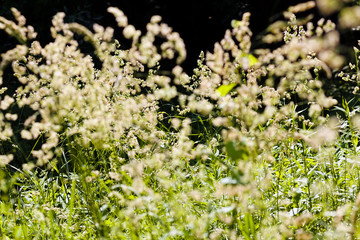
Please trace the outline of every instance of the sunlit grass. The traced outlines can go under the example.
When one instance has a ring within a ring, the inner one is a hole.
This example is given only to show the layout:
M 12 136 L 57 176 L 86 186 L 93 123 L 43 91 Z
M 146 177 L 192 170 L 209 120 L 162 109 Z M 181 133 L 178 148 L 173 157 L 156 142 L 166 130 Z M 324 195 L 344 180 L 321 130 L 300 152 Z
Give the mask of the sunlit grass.
M 360 120 L 357 87 L 341 99 L 329 96 L 322 87 L 330 80 L 346 81 L 358 86 L 358 60 L 353 65 L 338 52 L 340 31 L 333 22 L 322 20 L 310 24 L 310 18 L 297 19 L 295 15 L 316 7 L 313 1 L 289 8 L 284 14 L 284 21 L 270 26 L 263 40 L 267 43 L 275 42 L 278 47 L 274 49 L 252 49 L 248 14 L 244 14 L 242 21 L 233 21 L 233 29 L 227 31 L 223 40 L 216 44 L 212 53 L 201 54 L 193 75 L 189 76 L 180 66 L 186 55 L 184 43 L 178 35 L 156 15 L 151 19 L 146 32 L 142 33 L 132 26 L 123 12 L 115 8 L 109 8 L 126 38 L 133 42 L 129 50 L 121 49 L 118 41 L 112 39 L 113 29 L 95 25 L 93 31 L 75 23 L 63 23 L 64 13 L 59 13 L 54 17 L 51 31 L 54 41 L 44 46 L 37 42 L 34 30 L 25 24 L 25 19 L 17 10 L 12 9 L 16 21 L 0 18 L 0 27 L 16 38 L 21 44 L 1 56 L 0 75 L 5 86 L 10 77 L 3 72 L 9 69 L 22 85 L 13 93 L 5 87 L 0 89 L 0 236 L 4 239 L 356 239 L 360 237 L 358 218 L 360 179 L 359 152 Z M 82 54 L 74 37 L 82 37 L 94 47 L 94 56 Z M 160 59 L 175 60 L 171 71 L 164 71 L 159 64 Z M 100 69 L 94 69 L 93 57 L 102 63 Z M 354 48 L 355 58 L 360 52 Z

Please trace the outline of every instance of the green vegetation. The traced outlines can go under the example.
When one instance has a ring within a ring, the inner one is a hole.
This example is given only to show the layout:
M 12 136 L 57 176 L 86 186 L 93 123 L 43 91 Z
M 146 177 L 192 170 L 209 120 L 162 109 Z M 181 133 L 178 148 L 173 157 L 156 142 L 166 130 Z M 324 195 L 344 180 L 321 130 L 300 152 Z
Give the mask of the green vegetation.
M 252 49 L 248 13 L 239 21 L 234 21 L 221 42 L 215 44 L 213 53 L 202 54 L 191 77 L 179 66 L 186 56 L 184 41 L 155 15 L 143 34 L 130 24 L 123 12 L 116 8 L 109 8 L 125 38 L 133 42 L 125 51 L 113 37 L 113 29 L 96 25 L 90 30 L 76 23 L 64 23 L 62 12 L 53 17 L 51 32 L 54 41 L 43 47 L 36 39 L 36 33 L 16 9 L 12 9 L 15 21 L 0 17 L 0 28 L 18 40 L 19 45 L 0 56 L 0 234 L 3 239 L 360 239 L 359 213 L 360 201 L 360 152 L 359 61 L 359 49 L 351 46 L 355 61 L 342 54 L 344 46 L 340 46 L 340 33 L 360 24 L 359 5 L 342 6 L 342 1 L 318 1 L 318 6 L 324 15 L 339 11 L 338 25 L 326 19 L 314 21 L 303 13 L 315 7 L 315 2 L 308 2 L 289 8 L 284 14 L 284 20 L 272 24 L 263 38 L 263 43 L 276 48 Z M 337 99 L 329 94 L 326 86 L 330 81 L 340 88 L 346 81 L 348 94 Z M 78 39 L 87 41 L 93 48 L 92 56 L 82 53 Z M 175 65 L 169 73 L 158 62 L 165 59 L 173 61 Z M 18 88 L 9 87 L 11 81 L 18 81 Z

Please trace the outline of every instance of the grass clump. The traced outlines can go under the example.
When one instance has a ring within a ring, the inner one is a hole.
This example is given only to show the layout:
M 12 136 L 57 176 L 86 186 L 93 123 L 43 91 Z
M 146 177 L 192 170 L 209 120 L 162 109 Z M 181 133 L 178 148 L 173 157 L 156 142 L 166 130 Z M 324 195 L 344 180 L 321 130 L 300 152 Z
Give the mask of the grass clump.
M 338 100 L 327 94 L 324 87 L 328 80 L 349 81 L 358 86 L 358 51 L 355 47 L 356 62 L 352 65 L 339 51 L 341 29 L 352 27 L 342 13 L 342 5 L 338 7 L 341 28 L 329 20 L 311 21 L 311 17 L 297 18 L 299 14 L 315 7 L 314 1 L 291 7 L 284 14 L 284 21 L 272 24 L 263 39 L 266 44 L 274 43 L 278 47 L 252 49 L 248 13 L 239 21 L 232 21 L 232 30 L 227 30 L 223 40 L 215 44 L 213 53 L 202 54 L 192 77 L 184 72 L 180 65 L 187 55 L 181 37 L 162 21 L 160 16 L 153 16 L 144 34 L 130 24 L 122 11 L 116 8 L 107 9 L 114 15 L 125 38 L 132 42 L 130 49 L 122 49 L 118 41 L 112 38 L 114 29 L 95 24 L 92 31 L 77 23 L 65 23 L 63 12 L 54 16 L 51 31 L 54 41 L 43 47 L 36 39 L 36 33 L 16 9 L 12 9 L 16 22 L 0 17 L 0 27 L 19 41 L 20 45 L 1 55 L 0 72 L 1 79 L 0 126 L 0 178 L 1 214 L 0 231 L 3 239 L 301 239 L 357 239 L 360 234 L 358 223 L 358 209 L 360 202 L 358 142 L 360 132 L 356 86 L 351 99 Z M 91 56 L 81 52 L 78 39 L 86 40 L 94 48 Z M 158 63 L 166 59 L 174 64 L 168 72 Z M 12 90 L 6 83 L 15 77 L 20 86 Z M 353 5 L 351 11 L 356 13 L 358 6 Z

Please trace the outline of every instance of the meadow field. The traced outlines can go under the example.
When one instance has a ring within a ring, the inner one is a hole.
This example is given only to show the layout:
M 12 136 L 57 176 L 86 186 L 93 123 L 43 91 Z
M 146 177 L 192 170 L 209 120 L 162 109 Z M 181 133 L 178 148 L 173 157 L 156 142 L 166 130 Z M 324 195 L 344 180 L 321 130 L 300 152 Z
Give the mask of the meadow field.
M 249 24 L 250 13 L 245 13 L 241 20 L 233 20 L 223 39 L 214 45 L 213 51 L 201 53 L 192 73 L 185 72 L 181 65 L 187 56 L 186 47 L 180 35 L 162 20 L 161 16 L 153 16 L 144 31 L 139 31 L 119 8 L 109 7 L 108 11 L 116 20 L 118 29 L 95 24 L 91 30 L 78 23 L 64 21 L 65 13 L 54 15 L 49 33 L 53 40 L 45 44 L 37 40 L 36 29 L 26 23 L 26 17 L 12 7 L 13 19 L 0 17 L 0 28 L 17 41 L 13 48 L 1 54 L 0 71 L 0 239 L 267 239 L 360 239 L 359 209 L 360 205 L 360 105 L 359 101 L 360 73 L 359 67 L 360 51 L 356 35 L 360 25 L 360 7 L 357 1 L 317 0 L 289 7 L 278 20 L 271 24 L 259 40 L 254 40 Z M 131 47 L 124 47 L 119 39 L 114 39 L 114 31 L 120 31 Z

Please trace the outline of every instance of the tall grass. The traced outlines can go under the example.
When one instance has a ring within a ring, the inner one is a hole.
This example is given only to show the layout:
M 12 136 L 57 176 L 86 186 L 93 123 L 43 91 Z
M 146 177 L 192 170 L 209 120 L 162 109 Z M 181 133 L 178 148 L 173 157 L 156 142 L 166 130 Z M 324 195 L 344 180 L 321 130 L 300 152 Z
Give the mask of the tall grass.
M 354 64 L 340 53 L 340 33 L 359 24 L 356 4 L 345 6 L 339 5 L 325 12 L 328 1 L 317 1 L 320 10 L 324 15 L 339 11 L 339 26 L 325 19 L 313 22 L 306 12 L 316 6 L 313 1 L 291 7 L 283 14 L 285 20 L 272 24 L 263 38 L 263 45 L 270 48 L 255 49 L 251 47 L 252 35 L 249 25 L 250 14 L 246 13 L 241 21 L 235 20 L 221 42 L 215 44 L 213 52 L 201 55 L 193 75 L 189 76 L 180 66 L 187 54 L 181 37 L 162 21 L 160 16 L 153 16 L 144 34 L 130 24 L 124 13 L 116 8 L 109 8 L 125 37 L 133 43 L 126 51 L 113 36 L 114 29 L 96 25 L 90 30 L 76 23 L 65 23 L 63 12 L 54 16 L 50 32 L 55 41 L 43 46 L 36 39 L 36 33 L 17 10 L 12 8 L 15 21 L 0 17 L 0 27 L 20 42 L 18 46 L 1 55 L 0 72 L 1 93 L 0 112 L 0 231 L 2 239 L 341 239 L 359 239 L 358 209 L 360 204 L 359 138 L 360 134 L 358 97 L 358 49 L 354 47 L 355 59 Z M 340 86 L 344 80 L 353 84 L 351 98 L 336 99 L 326 92 L 326 83 L 331 80 Z M 82 39 L 90 43 L 94 50 L 91 56 L 81 52 L 77 39 Z M 173 64 L 169 72 L 158 63 L 167 59 Z M 20 83 L 17 89 L 8 88 L 8 82 L 15 79 Z

